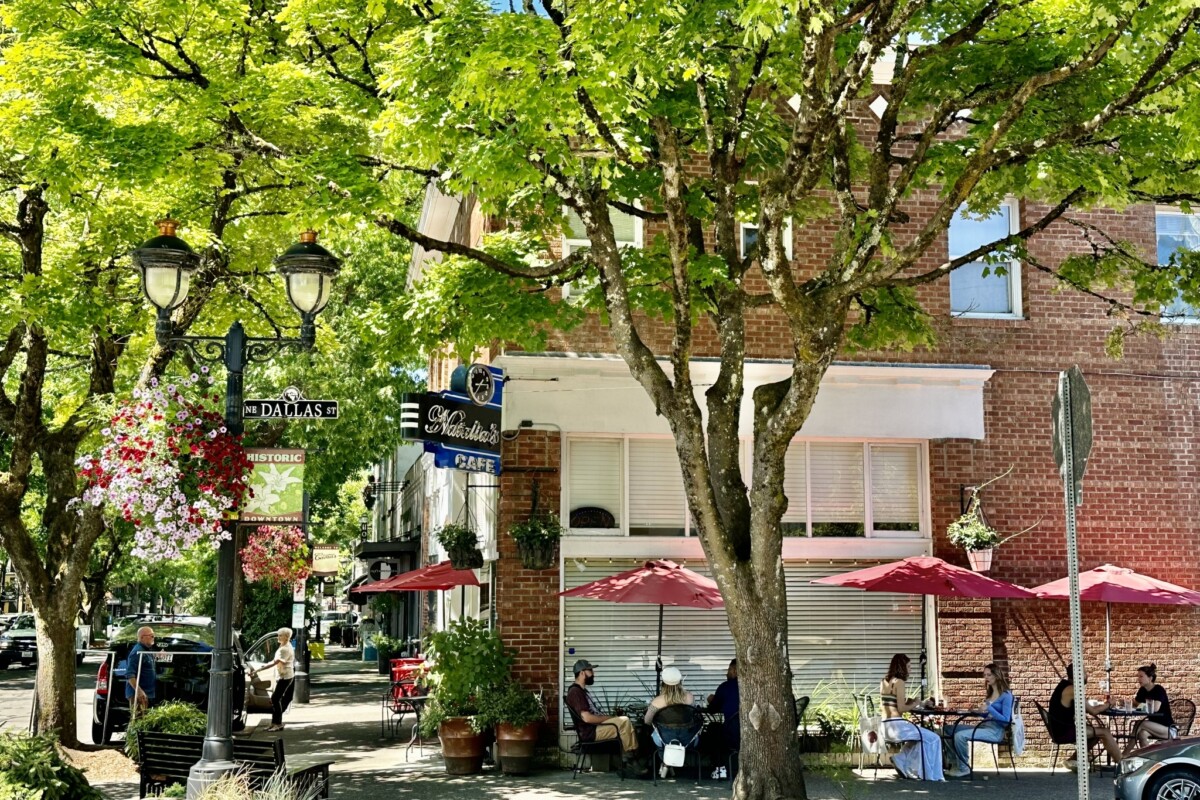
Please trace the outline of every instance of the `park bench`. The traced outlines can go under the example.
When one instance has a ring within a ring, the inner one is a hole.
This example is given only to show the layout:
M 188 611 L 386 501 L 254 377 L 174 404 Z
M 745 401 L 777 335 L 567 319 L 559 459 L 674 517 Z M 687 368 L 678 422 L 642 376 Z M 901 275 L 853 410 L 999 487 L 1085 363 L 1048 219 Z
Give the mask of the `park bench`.
M 285 759 L 283 739 L 277 738 L 258 740 L 250 739 L 235 739 L 233 743 L 233 759 L 255 788 L 262 786 L 273 774 L 282 769 L 297 788 L 303 790 L 315 789 L 318 797 L 329 798 L 328 769 L 332 758 L 295 756 Z M 204 737 L 196 735 L 185 735 L 138 731 L 140 785 L 138 797 L 157 796 L 169 785 L 176 783 L 186 784 L 191 767 L 201 759 Z

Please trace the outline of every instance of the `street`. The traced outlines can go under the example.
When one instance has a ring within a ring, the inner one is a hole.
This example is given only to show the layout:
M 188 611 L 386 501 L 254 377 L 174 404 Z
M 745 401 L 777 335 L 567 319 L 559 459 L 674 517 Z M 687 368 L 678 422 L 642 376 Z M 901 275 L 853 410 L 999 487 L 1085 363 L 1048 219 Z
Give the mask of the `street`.
M 30 718 L 36 669 L 32 668 L 11 667 L 0 673 L 0 726 L 11 729 L 26 729 Z M 77 717 L 77 736 L 82 743 L 91 743 L 91 727 L 92 705 L 96 673 L 103 659 L 99 654 L 87 656 L 83 665 L 77 668 L 76 689 Z

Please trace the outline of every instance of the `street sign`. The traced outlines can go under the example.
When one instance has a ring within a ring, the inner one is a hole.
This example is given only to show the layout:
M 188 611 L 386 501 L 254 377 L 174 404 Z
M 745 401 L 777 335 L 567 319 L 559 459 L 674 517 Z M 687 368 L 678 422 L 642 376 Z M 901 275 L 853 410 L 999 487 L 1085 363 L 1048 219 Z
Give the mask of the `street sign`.
M 297 387 L 287 387 L 279 399 L 252 399 L 243 401 L 243 418 L 248 419 L 336 419 L 339 415 L 339 402 L 332 400 L 306 400 Z
M 1082 505 L 1082 480 L 1092 445 L 1092 424 L 1090 391 L 1078 365 L 1060 374 L 1059 387 L 1052 404 L 1053 442 L 1054 459 L 1059 468 L 1061 478 L 1067 480 L 1066 454 L 1068 450 L 1066 436 L 1071 437 L 1069 450 L 1071 454 L 1070 475 L 1073 484 L 1075 505 Z M 1063 413 L 1063 403 L 1068 402 L 1067 413 Z

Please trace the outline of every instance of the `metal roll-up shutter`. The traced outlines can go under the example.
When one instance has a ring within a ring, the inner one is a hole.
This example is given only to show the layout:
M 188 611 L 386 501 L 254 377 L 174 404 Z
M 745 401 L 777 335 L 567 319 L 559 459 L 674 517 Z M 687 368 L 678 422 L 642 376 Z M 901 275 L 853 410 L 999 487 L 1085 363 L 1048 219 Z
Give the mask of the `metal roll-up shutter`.
M 811 580 L 881 562 L 844 561 L 831 563 L 793 562 L 784 564 L 789 596 L 789 654 L 797 696 L 810 695 L 821 685 L 830 696 L 848 695 L 852 691 L 875 689 L 894 653 L 907 652 L 916 662 L 920 647 L 922 598 L 812 585 Z M 614 707 L 644 704 L 656 694 L 655 677 L 658 606 L 613 603 L 581 598 L 564 599 L 564 692 L 574 678 L 570 667 L 580 657 L 599 665 L 592 692 L 606 713 Z M 723 679 L 734 649 L 725 611 L 667 607 L 664 611 L 662 652 L 664 665 L 673 665 L 683 672 L 686 687 L 700 699 L 713 691 Z M 637 566 L 641 562 L 627 559 L 567 560 L 564 587 L 570 589 Z M 708 575 L 707 564 L 687 563 L 689 569 Z

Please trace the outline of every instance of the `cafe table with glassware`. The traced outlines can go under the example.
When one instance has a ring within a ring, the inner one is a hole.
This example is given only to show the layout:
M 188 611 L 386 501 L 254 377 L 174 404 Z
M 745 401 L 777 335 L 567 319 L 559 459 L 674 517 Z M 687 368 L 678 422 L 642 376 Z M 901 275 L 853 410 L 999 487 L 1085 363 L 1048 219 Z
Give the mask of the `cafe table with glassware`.
M 967 720 L 984 718 L 984 712 L 974 709 L 957 709 L 949 707 L 944 699 L 937 699 L 931 698 L 908 712 L 918 720 L 918 724 L 935 732 L 944 738 L 950 738 L 957 725 Z
M 1138 723 L 1148 717 L 1150 713 L 1145 703 L 1135 705 L 1127 698 L 1123 700 L 1116 700 L 1106 709 L 1097 715 L 1111 719 L 1110 728 L 1115 738 L 1119 741 L 1129 741 L 1133 736 Z

